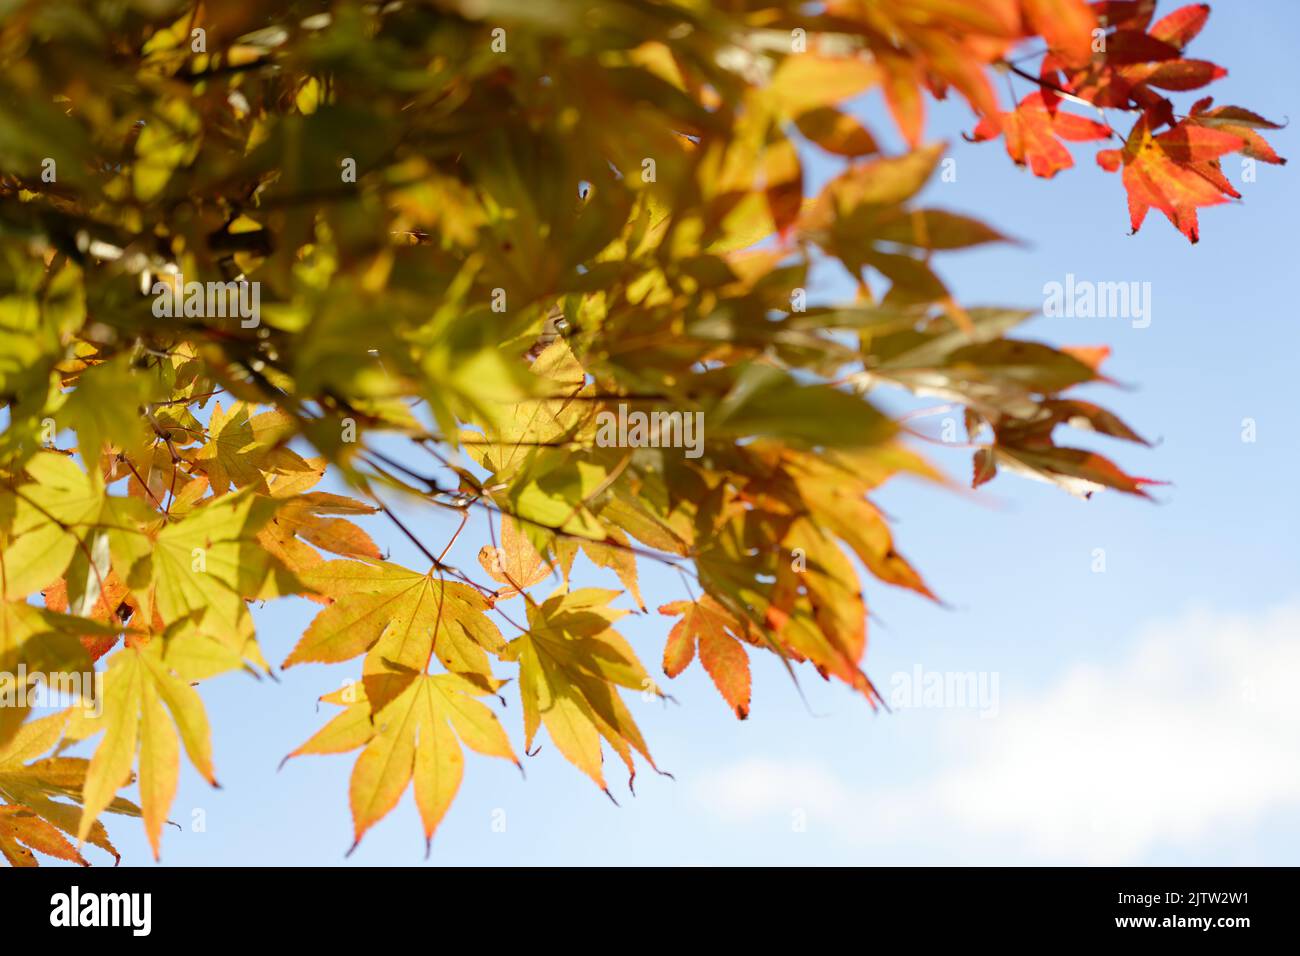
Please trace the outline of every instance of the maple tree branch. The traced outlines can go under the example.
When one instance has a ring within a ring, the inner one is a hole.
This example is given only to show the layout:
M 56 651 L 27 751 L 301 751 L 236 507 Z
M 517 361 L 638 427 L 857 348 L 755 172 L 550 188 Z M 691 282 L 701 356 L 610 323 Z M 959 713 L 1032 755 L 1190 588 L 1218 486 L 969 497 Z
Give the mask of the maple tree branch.
M 689 558 L 689 554 L 672 558 L 660 552 L 606 538 L 599 540 L 564 530 L 562 526 L 555 526 L 506 510 L 498 504 L 479 497 L 471 497 L 464 507 L 476 506 L 528 524 L 567 539 L 592 543 L 620 550 L 676 568 L 682 567 L 680 559 Z M 430 487 L 430 494 L 453 494 L 441 486 L 435 479 L 402 466 L 388 457 L 370 450 L 366 453 L 377 455 L 391 466 L 399 469 Z M 463 509 L 441 502 L 434 502 L 445 507 Z M 431 553 L 422 547 L 422 551 L 433 560 Z M 381 510 L 388 510 L 381 505 Z
M 917 418 L 926 417 L 950 411 L 960 410 L 965 407 L 956 403 L 946 403 L 944 404 L 918 409 L 905 413 L 899 416 L 895 421 L 902 422 L 910 421 Z
M 129 459 L 124 453 L 118 453 L 117 460 L 126 464 L 136 479 L 144 490 L 159 508 L 163 508 L 163 503 L 152 491 L 147 485 L 134 464 Z
M 440 573 L 445 572 L 472 587 L 491 602 L 494 598 L 494 592 L 475 581 L 454 565 L 444 563 L 429 550 L 423 543 L 382 501 L 372 490 L 366 492 L 380 510 L 417 548 L 431 562 L 432 568 Z
M 683 555 L 671 558 L 662 553 L 609 539 L 595 539 L 568 531 L 531 518 L 507 511 L 499 506 L 492 506 L 480 499 L 474 499 L 472 504 L 550 532 L 567 539 L 609 547 L 662 563 L 669 567 L 682 568 L 680 561 L 691 556 Z
M 450 539 L 438 557 L 439 563 L 451 548 L 466 525 L 469 515 L 468 510 L 462 510 L 461 519 L 460 523 Z
M 1002 59 L 994 64 L 1042 88 L 1053 92 L 1062 98 L 1075 104 L 1101 109 L 1095 103 L 1041 77 L 1027 71 L 1008 60 Z M 1140 112 L 1140 108 L 1124 106 L 1107 107 L 1126 112 Z
M 367 449 L 364 456 L 372 467 L 376 467 L 370 458 L 378 459 L 390 468 L 400 471 L 415 480 L 427 486 L 430 494 L 436 493 L 441 494 L 446 492 L 435 478 L 425 475 L 410 468 L 382 453 L 372 449 Z
M 422 542 L 372 491 L 368 493 L 379 509 L 416 547 L 431 563 L 434 568 L 440 569 L 444 567 L 439 560 Z
M 931 436 L 904 424 L 900 424 L 901 430 L 907 434 L 929 443 L 952 448 L 979 448 L 985 446 L 978 442 L 967 441 L 963 442 L 949 441 Z
M 193 402 L 202 400 L 222 394 L 225 390 L 224 388 L 217 388 L 217 389 L 201 394 L 180 398 L 149 403 L 147 407 L 151 410 L 155 411 L 160 408 L 178 405 L 187 405 Z
M 245 63 L 235 64 L 228 63 L 191 72 L 178 72 L 173 78 L 186 82 L 195 83 L 217 77 L 242 74 L 280 65 L 270 58 L 265 58 Z

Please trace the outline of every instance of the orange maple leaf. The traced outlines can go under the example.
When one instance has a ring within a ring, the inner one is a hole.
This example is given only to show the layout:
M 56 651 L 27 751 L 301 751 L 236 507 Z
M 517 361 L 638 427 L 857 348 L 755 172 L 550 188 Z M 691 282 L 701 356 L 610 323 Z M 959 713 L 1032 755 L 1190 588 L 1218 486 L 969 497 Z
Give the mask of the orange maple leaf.
M 1221 172 L 1218 160 L 1222 155 L 1243 149 L 1246 140 L 1235 133 L 1183 121 L 1158 136 L 1152 133 L 1150 115 L 1145 115 L 1136 123 L 1123 149 L 1102 150 L 1097 156 L 1098 163 L 1109 172 L 1123 169 L 1123 180 L 1127 193 L 1133 232 L 1139 231 L 1150 207 L 1158 208 L 1193 244 L 1199 240 L 1198 207 L 1221 204 L 1240 195 Z
M 1004 134 L 1007 153 L 1017 165 L 1028 165 L 1036 176 L 1051 179 L 1057 172 L 1074 166 L 1074 159 L 1060 140 L 1078 142 L 1110 138 L 1112 130 L 1104 124 L 1056 109 L 1059 99 L 1041 91 L 1034 91 L 1022 99 L 1013 112 L 1002 114 L 1000 123 L 992 118 L 983 118 L 971 136 L 972 141 L 984 141 Z

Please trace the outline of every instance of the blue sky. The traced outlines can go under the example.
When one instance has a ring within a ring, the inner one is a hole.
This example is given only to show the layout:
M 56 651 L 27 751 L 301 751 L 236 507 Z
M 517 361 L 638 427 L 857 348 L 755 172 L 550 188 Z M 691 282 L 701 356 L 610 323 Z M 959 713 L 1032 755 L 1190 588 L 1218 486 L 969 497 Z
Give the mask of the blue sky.
M 957 181 L 930 185 L 929 204 L 972 214 L 1025 241 L 940 258 L 939 269 L 963 303 L 1040 308 L 1048 281 L 1150 281 L 1152 324 L 1134 329 L 1126 319 L 1037 318 L 1022 334 L 1060 344 L 1108 344 L 1115 350 L 1107 372 L 1130 389 L 1098 387 L 1083 395 L 1116 410 L 1157 448 L 1079 440 L 1113 455 L 1130 472 L 1167 480 L 1155 505 L 1109 492 L 1081 502 L 1047 486 L 1004 475 L 976 493 L 905 484 L 887 487 L 878 501 L 896 521 L 897 542 L 950 607 L 872 586 L 868 671 L 888 695 L 896 674 L 974 672 L 997 681 L 996 707 L 922 707 L 874 714 L 862 699 L 805 673 L 800 697 L 775 659 L 756 655 L 752 717 L 736 722 L 697 665 L 668 687 L 679 706 L 629 700 L 658 763 L 676 779 L 641 773 L 635 798 L 618 782 L 616 807 L 546 742 L 525 769 L 470 754 L 462 790 L 435 838 L 431 864 L 1295 863 L 1300 857 L 1300 721 L 1288 677 L 1300 677 L 1300 525 L 1295 472 L 1300 426 L 1293 380 L 1297 365 L 1295 228 L 1300 202 L 1294 168 L 1259 167 L 1257 182 L 1243 184 L 1236 156 L 1224 164 L 1245 202 L 1201 211 L 1201 243 L 1191 247 L 1156 210 L 1132 237 L 1120 179 L 1097 168 L 1091 143 L 1074 149 L 1077 167 L 1045 182 L 1011 165 L 1000 142 L 972 145 L 959 139 L 974 123 L 956 103 L 933 108 L 929 131 L 951 141 Z M 307 665 L 263 681 L 228 674 L 205 687 L 222 790 L 213 792 L 186 766 L 163 849 L 164 864 L 421 864 L 424 844 L 410 794 L 346 862 L 352 832 L 346 793 L 353 756 L 280 760 L 333 713 L 314 702 L 356 669 Z M 1230 76 L 1211 87 L 1218 103 L 1238 103 L 1283 122 L 1299 101 L 1291 65 L 1300 35 L 1296 4 L 1220 2 L 1192 52 L 1229 66 Z M 286 600 L 256 612 L 267 658 L 281 661 L 316 608 Z M 670 620 L 654 614 L 628 617 L 625 632 L 656 673 Z M 152 864 L 139 823 L 113 819 L 110 830 L 127 863 Z M 643 561 L 642 588 L 651 606 L 683 596 L 677 576 Z M 963 484 L 969 476 L 969 450 L 925 448 Z M 454 529 L 441 514 L 413 513 L 422 538 L 442 542 Z M 398 561 L 420 564 L 407 542 L 376 523 L 371 529 Z M 523 747 L 518 695 L 510 688 L 500 714 L 517 747 Z M 893 135 L 878 103 L 868 98 L 859 110 L 874 132 Z M 452 556 L 470 567 L 485 538 L 465 533 Z M 1282 155 L 1300 156 L 1295 129 L 1270 136 Z M 847 284 L 825 275 L 813 298 L 845 296 Z M 587 567 L 583 581 L 613 586 L 614 575 Z M 1241 440 L 1246 418 L 1256 422 L 1256 441 Z M 1105 572 L 1094 572 L 1095 549 L 1104 549 Z M 194 810 L 202 810 L 207 828 L 193 832 Z M 938 433 L 943 415 L 919 423 Z M 834 170 L 818 159 L 819 180 Z

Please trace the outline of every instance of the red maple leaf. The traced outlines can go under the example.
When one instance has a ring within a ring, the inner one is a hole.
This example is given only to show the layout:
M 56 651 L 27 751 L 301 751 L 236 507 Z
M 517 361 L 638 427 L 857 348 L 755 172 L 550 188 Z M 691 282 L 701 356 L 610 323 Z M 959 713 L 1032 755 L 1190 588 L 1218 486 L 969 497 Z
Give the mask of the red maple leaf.
M 1241 137 L 1245 144 L 1241 150 L 1244 155 L 1267 163 L 1284 165 L 1287 161 L 1278 155 L 1258 131 L 1260 129 L 1280 129 L 1281 125 L 1272 122 L 1246 109 L 1235 106 L 1224 106 L 1210 109 L 1212 98 L 1206 97 L 1196 102 L 1186 120 L 1188 124 L 1221 130 Z
M 1043 75 L 1055 86 L 1057 74 L 1062 74 L 1061 87 L 1097 105 L 1125 109 L 1139 109 L 1152 113 L 1160 123 L 1173 124 L 1172 103 L 1157 90 L 1182 91 L 1197 89 L 1226 75 L 1227 70 L 1209 61 L 1183 58 L 1184 47 L 1202 30 L 1210 11 L 1208 4 L 1193 4 L 1177 9 L 1147 28 L 1154 11 L 1154 2 L 1107 2 L 1093 5 L 1100 21 L 1111 28 L 1091 62 L 1082 68 L 1072 68 L 1057 57 L 1044 58 Z
M 1246 140 L 1237 134 L 1184 120 L 1158 136 L 1152 133 L 1153 120 L 1149 112 L 1137 121 L 1123 149 L 1102 150 L 1097 156 L 1098 163 L 1109 172 L 1123 169 L 1123 180 L 1127 193 L 1133 232 L 1138 231 L 1151 207 L 1159 209 L 1194 244 L 1199 238 L 1197 211 L 1199 207 L 1219 204 L 1240 196 L 1221 171 L 1218 160 L 1223 154 L 1243 150 Z
M 1058 171 L 1074 166 L 1074 159 L 1060 140 L 1079 142 L 1110 138 L 1112 132 L 1108 126 L 1080 116 L 1061 111 L 1057 107 L 1060 99 L 1049 93 L 1034 91 L 1022 99 L 1013 112 L 1001 114 L 1001 122 L 990 118 L 983 118 L 971 136 L 971 141 L 984 141 L 1004 134 L 1006 150 L 1016 165 L 1028 165 L 1035 175 L 1051 179 Z

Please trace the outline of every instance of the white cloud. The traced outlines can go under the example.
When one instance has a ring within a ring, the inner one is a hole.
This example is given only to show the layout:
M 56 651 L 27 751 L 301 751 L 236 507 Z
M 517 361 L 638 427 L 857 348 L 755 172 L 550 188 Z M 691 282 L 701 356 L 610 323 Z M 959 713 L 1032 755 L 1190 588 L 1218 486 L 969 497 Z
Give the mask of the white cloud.
M 802 806 L 854 844 L 926 848 L 952 859 L 964 845 L 982 862 L 1133 863 L 1164 846 L 1194 850 L 1218 832 L 1246 832 L 1268 813 L 1300 805 L 1300 607 L 1290 606 L 1251 616 L 1198 613 L 1142 631 L 1125 657 L 1111 663 L 1077 663 L 1043 692 L 1027 698 L 1003 691 L 1000 717 L 957 720 L 935 747 L 930 773 L 905 785 L 853 789 L 817 762 L 750 760 L 719 769 L 695 786 L 696 798 L 721 815 L 742 820 Z M 917 725 L 898 722 L 889 732 L 915 735 Z
M 753 758 L 732 764 L 703 778 L 696 788 L 696 794 L 708 805 L 724 815 L 740 821 L 751 821 L 775 812 L 788 812 L 798 809 L 829 817 L 837 815 L 852 804 L 853 796 L 828 769 L 812 761 L 787 761 Z

